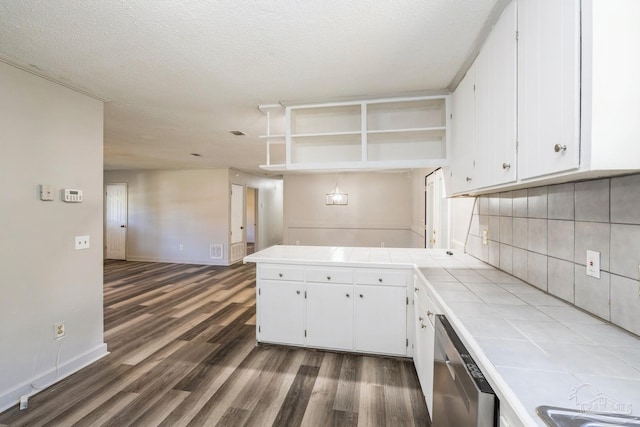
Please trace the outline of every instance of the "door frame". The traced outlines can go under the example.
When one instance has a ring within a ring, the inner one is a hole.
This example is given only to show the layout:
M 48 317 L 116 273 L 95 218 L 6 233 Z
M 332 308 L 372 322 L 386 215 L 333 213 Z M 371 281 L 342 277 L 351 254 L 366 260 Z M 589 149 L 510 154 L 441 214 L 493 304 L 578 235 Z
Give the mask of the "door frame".
M 247 218 L 247 211 L 246 207 L 247 203 L 247 196 L 249 189 L 253 190 L 254 196 L 254 213 L 253 211 L 254 219 L 254 250 L 257 251 L 259 244 L 259 188 L 249 185 L 245 185 L 245 216 L 244 220 L 245 226 L 245 237 L 248 223 Z M 248 244 L 248 239 L 244 238 L 247 242 Z

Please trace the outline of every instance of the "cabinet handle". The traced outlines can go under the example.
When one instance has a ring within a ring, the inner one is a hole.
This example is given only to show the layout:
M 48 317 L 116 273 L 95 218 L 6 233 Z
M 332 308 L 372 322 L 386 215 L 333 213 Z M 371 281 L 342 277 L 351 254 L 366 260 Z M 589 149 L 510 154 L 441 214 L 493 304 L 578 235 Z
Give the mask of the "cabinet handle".
M 426 326 L 425 324 L 421 324 L 421 328 L 423 329 L 427 327 Z
M 283 273 L 279 273 L 278 275 L 281 279 L 283 277 Z
M 300 295 L 300 291 L 298 290 L 297 289 L 296 294 Z
M 326 279 L 330 281 L 331 280 L 331 276 L 327 276 Z
M 420 316 L 418 318 L 420 322 L 421 320 L 421 323 L 424 319 L 424 318 Z
M 470 177 L 466 177 L 466 182 L 468 182 L 472 181 L 472 178 Z
M 350 294 L 347 293 L 346 296 L 348 299 L 350 296 Z
M 566 151 L 567 147 L 566 145 L 555 144 L 554 149 L 555 152 L 557 153 L 562 151 L 562 152 Z
M 433 316 L 433 313 L 431 311 L 427 311 L 427 316 Z
M 363 298 L 363 294 L 359 294 L 359 297 L 362 298 Z
M 384 281 L 382 280 L 384 279 L 380 278 L 377 280 L 381 283 Z
M 414 288 L 415 292 L 418 292 L 419 290 L 419 288 L 415 287 Z
M 510 163 L 503 163 L 502 166 L 503 169 L 506 170 L 510 168 L 511 167 Z

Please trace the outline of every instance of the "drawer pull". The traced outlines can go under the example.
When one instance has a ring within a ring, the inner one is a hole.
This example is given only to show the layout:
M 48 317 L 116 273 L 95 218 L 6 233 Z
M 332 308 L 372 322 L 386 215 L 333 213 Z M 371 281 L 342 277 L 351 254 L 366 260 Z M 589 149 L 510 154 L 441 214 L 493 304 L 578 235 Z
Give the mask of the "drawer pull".
M 328 276 L 326 277 L 329 282 L 331 280 L 331 276 Z
M 296 292 L 297 295 L 300 295 L 300 291 L 298 289 Z
M 419 290 L 419 288 L 415 287 L 414 288 L 415 292 L 418 292 Z
M 363 294 L 359 294 L 359 297 L 362 298 L 363 298 Z
M 424 319 L 423 317 L 419 316 L 418 319 L 421 323 Z
M 278 275 L 281 279 L 283 277 L 283 273 L 279 273 Z
M 421 328 L 423 329 L 427 327 L 426 326 L 425 324 L 421 324 Z
M 427 316 L 433 316 L 433 312 L 429 311 L 427 311 Z
M 347 292 L 346 297 L 349 298 L 350 296 L 349 292 L 348 294 Z
M 381 283 L 384 281 L 382 280 L 384 279 L 380 278 L 377 280 Z

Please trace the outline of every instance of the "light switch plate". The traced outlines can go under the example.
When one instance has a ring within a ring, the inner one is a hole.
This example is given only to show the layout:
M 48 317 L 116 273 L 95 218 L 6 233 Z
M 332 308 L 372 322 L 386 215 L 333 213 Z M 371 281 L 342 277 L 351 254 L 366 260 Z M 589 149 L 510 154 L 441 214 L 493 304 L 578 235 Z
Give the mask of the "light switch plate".
M 589 276 L 600 279 L 600 252 L 595 251 L 587 250 L 586 259 L 586 272 L 587 276 Z
M 76 250 L 89 249 L 90 247 L 90 236 L 86 235 L 88 236 L 76 236 L 75 239 L 75 248 Z

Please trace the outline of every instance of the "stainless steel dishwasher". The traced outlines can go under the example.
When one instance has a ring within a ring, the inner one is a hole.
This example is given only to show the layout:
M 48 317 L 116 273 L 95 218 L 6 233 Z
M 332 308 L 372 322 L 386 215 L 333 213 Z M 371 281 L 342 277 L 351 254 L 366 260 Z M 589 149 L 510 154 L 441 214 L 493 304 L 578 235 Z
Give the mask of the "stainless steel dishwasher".
M 433 408 L 432 418 L 434 427 L 498 427 L 499 401 L 483 374 L 464 346 L 444 315 L 437 315 L 435 328 L 434 381 Z

